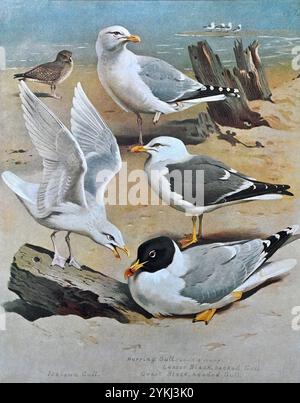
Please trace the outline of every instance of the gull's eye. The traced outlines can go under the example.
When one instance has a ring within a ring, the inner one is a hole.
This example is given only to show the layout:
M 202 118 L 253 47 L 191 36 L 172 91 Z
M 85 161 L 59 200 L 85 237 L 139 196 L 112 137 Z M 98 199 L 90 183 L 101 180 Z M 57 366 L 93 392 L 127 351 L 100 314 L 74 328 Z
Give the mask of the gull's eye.
M 157 251 L 153 250 L 149 253 L 149 257 L 153 259 L 156 257 L 156 252 Z
M 122 34 L 120 32 L 116 31 L 112 33 L 114 34 L 113 35 L 117 36 L 121 36 Z
M 108 234 L 106 236 L 109 242 L 110 241 L 114 241 L 115 240 L 114 237 Z
M 159 143 L 155 143 L 152 147 L 158 147 L 156 148 L 163 146 L 163 145 Z

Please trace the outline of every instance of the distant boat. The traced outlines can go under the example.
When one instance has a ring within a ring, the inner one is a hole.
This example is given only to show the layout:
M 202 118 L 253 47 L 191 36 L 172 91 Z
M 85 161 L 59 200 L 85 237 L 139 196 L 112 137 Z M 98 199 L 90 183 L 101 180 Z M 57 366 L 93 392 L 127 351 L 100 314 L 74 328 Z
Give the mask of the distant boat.
M 216 26 L 215 27 L 215 22 L 211 22 L 210 25 L 204 26 L 204 29 L 208 31 L 212 31 L 214 30 Z
M 235 29 L 234 28 L 232 32 L 236 32 L 234 33 L 239 32 L 242 30 L 242 26 L 240 23 Z

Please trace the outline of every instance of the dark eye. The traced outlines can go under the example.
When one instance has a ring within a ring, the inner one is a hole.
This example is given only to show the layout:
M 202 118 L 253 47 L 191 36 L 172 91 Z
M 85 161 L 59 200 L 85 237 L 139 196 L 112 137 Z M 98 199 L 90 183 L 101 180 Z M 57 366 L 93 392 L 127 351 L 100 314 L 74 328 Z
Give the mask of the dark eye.
M 114 237 L 108 234 L 106 236 L 109 241 L 114 241 L 115 240 Z
M 153 259 L 156 257 L 156 251 L 154 250 L 149 253 L 149 257 Z
M 116 31 L 112 33 L 117 36 L 122 35 L 120 32 Z
M 152 146 L 154 147 L 158 147 L 163 146 L 163 145 L 159 143 L 156 143 Z

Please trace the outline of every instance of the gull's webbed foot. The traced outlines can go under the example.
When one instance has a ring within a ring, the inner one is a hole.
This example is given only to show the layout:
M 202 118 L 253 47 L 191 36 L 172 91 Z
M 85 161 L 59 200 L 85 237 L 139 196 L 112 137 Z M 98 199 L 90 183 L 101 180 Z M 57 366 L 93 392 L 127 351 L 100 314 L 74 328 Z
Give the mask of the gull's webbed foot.
M 72 257 L 68 259 L 68 265 L 73 267 L 77 269 L 82 269 L 82 266 L 77 261 L 74 257 Z
M 65 258 L 57 254 L 55 254 L 54 258 L 51 264 L 51 266 L 57 266 L 63 269 L 65 268 L 66 260 Z
M 205 323 L 207 326 L 215 314 L 217 310 L 215 309 L 211 309 L 200 313 L 194 318 L 193 323 L 200 322 L 205 322 Z

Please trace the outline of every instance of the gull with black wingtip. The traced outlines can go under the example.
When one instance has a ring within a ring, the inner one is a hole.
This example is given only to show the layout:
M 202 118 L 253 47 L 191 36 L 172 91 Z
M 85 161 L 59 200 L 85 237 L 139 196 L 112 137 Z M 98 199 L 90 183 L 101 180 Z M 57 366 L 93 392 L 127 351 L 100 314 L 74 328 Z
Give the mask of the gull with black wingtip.
M 134 300 L 149 313 L 156 317 L 167 316 L 196 315 L 194 321 L 203 321 L 207 323 L 211 320 L 217 310 L 242 298 L 244 293 L 254 289 L 272 279 L 281 277 L 293 269 L 297 262 L 295 259 L 291 259 L 268 263 L 267 262 L 283 245 L 292 240 L 299 227 L 293 226 L 277 233 L 266 239 L 258 239 L 227 243 L 218 243 L 195 246 L 182 252 L 175 242 L 167 237 L 161 237 L 150 240 L 144 243 L 138 248 L 137 259 L 125 273 L 125 278 L 128 279 L 130 291 Z
M 157 123 L 161 115 L 182 111 L 200 103 L 220 101 L 224 100 L 228 97 L 240 98 L 238 89 L 209 85 L 204 85 L 184 74 L 168 63 L 160 59 L 136 54 L 127 49 L 128 43 L 137 43 L 141 41 L 139 36 L 130 34 L 128 30 L 121 26 L 111 26 L 100 31 L 96 46 L 98 58 L 98 74 L 101 84 L 114 101 L 126 112 L 134 112 L 137 117 L 137 122 L 139 129 L 139 143 L 143 144 L 141 113 L 154 115 L 153 123 Z
M 145 146 L 132 147 L 131 152 L 136 153 L 144 152 L 150 155 L 144 166 L 149 182 L 152 188 L 166 204 L 170 205 L 176 209 L 192 216 L 193 226 L 192 236 L 182 240 L 182 246 L 188 247 L 202 238 L 202 224 L 203 214 L 227 206 L 251 201 L 281 199 L 284 195 L 293 196 L 288 190 L 291 186 L 266 183 L 256 180 L 233 169 L 222 162 L 213 159 L 207 156 L 190 154 L 182 141 L 175 138 L 162 136 L 152 140 Z M 199 217 L 199 230 L 197 235 L 197 217 Z

